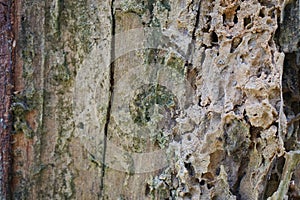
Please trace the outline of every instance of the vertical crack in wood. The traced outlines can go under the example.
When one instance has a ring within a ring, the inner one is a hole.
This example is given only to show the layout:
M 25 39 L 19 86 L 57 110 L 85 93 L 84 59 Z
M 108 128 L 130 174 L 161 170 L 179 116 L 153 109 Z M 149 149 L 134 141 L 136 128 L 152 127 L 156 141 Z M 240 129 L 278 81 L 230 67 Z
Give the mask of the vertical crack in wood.
M 13 85 L 12 79 L 13 69 L 13 34 L 11 17 L 13 5 L 11 1 L 9 0 L 0 3 L 0 28 L 1 26 L 0 35 L 0 83 L 1 81 L 0 90 L 0 96 L 1 100 L 0 111 L 0 137 L 1 141 L 0 164 L 0 199 L 6 200 L 11 198 L 10 183 L 11 166 L 12 162 L 11 153 L 11 129 L 12 129 L 10 108 L 11 104 L 11 100 Z
M 186 56 L 186 62 L 189 64 L 193 63 L 193 54 L 195 46 L 196 36 L 196 32 L 199 25 L 200 18 L 201 4 L 201 0 L 199 0 L 197 7 L 196 14 L 196 19 L 194 27 L 192 33 L 192 39 L 188 46 L 188 48 Z
M 106 160 L 107 138 L 110 121 L 111 115 L 111 109 L 113 101 L 114 85 L 115 64 L 114 62 L 115 56 L 115 30 L 116 22 L 114 8 L 114 0 L 112 0 L 110 9 L 111 13 L 111 50 L 109 74 L 109 82 L 110 80 L 109 89 L 109 99 L 106 116 L 106 120 L 104 128 L 103 148 L 101 176 L 100 183 L 100 198 L 104 198 L 104 182 L 106 165 L 106 163 L 105 165 Z

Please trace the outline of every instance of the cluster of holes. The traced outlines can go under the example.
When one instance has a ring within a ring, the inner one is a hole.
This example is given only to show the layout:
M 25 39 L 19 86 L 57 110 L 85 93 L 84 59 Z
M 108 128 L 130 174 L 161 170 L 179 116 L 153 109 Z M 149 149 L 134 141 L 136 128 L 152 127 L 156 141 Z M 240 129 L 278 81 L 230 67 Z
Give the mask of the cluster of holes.
M 210 37 L 211 45 L 217 45 L 219 40 L 218 37 L 218 36 L 215 31 L 212 31 L 210 25 L 211 19 L 212 19 L 210 15 L 206 15 L 205 17 L 207 22 L 205 24 L 202 29 L 203 32 L 210 33 Z M 203 44 L 204 47 L 208 47 L 207 46 Z
M 269 65 L 265 64 L 264 65 L 260 67 L 257 71 L 257 76 L 259 79 L 262 75 L 263 74 L 267 76 L 268 78 L 268 76 L 271 72 L 271 67 Z
M 199 183 L 200 186 L 205 187 L 205 185 L 208 190 L 209 190 L 214 187 L 214 182 L 213 184 L 214 178 L 214 176 L 209 172 L 205 172 L 207 173 L 202 174 L 202 178 L 200 182 Z
M 234 25 L 238 23 L 238 18 L 237 13 L 240 9 L 240 6 L 235 7 L 237 8 L 231 8 L 234 10 L 227 10 L 224 14 L 223 12 L 222 18 L 223 16 L 223 25 L 225 26 L 229 26 L 230 30 L 233 26 L 234 28 Z
M 209 33 L 210 35 L 210 44 L 211 46 L 215 46 L 218 45 L 219 39 L 217 34 L 211 27 L 212 18 L 211 14 L 213 11 L 214 3 L 213 5 L 213 0 L 209 0 L 208 2 L 202 4 L 201 10 L 205 13 L 203 16 L 204 24 L 201 29 L 203 33 Z M 208 46 L 204 44 L 201 45 L 206 48 L 208 47 Z
M 229 19 L 226 15 L 227 14 L 223 14 L 223 24 L 227 24 L 231 22 L 231 21 L 235 24 L 239 23 L 238 22 L 238 18 L 236 14 L 233 16 L 233 20 Z

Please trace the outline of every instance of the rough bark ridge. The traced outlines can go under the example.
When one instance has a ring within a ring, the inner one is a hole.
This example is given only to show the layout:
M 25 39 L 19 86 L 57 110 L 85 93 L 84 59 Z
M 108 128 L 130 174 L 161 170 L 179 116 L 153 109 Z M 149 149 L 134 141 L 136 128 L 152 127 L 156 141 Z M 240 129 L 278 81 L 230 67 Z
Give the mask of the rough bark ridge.
M 29 0 L 15 2 L 15 25 L 16 51 L 14 75 L 15 83 L 15 94 L 11 110 L 14 116 L 12 193 L 13 199 L 268 199 L 299 198 L 300 183 L 299 122 L 299 49 L 299 0 L 282 1 L 272 0 L 188 0 L 88 0 L 84 1 L 64 0 Z M 0 174 L 8 182 L 8 174 L 2 166 Z M 6 111 L 10 103 L 5 103 L 1 111 Z M 1 57 L 1 62 L 7 62 L 8 57 Z M 0 97 L 8 95 L 0 89 Z M 9 131 L 0 136 L 9 136 Z M 6 196 L 3 188 L 0 193 Z
M 11 191 L 9 185 L 10 185 L 11 167 L 12 158 L 11 157 L 11 137 L 12 119 L 10 110 L 11 104 L 11 98 L 13 86 L 12 75 L 13 45 L 12 20 L 11 10 L 13 9 L 11 1 L 1 1 L 0 4 L 0 62 L 0 80 L 1 84 L 0 89 L 0 96 L 1 100 L 0 111 L 0 172 L 0 199 L 9 199 Z

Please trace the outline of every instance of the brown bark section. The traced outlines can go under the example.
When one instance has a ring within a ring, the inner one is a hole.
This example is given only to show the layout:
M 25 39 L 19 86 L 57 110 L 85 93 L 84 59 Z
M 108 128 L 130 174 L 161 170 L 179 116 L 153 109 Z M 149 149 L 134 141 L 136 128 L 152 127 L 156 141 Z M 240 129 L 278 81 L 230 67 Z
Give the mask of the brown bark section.
M 94 161 L 94 152 L 89 152 L 89 146 L 85 147 L 83 142 L 74 136 L 76 126 L 80 127 L 84 123 L 74 124 L 73 109 L 77 107 L 73 100 L 74 80 L 76 76 L 76 70 L 79 70 L 83 61 L 90 48 L 98 39 L 97 35 L 103 30 L 109 30 L 109 19 L 102 23 L 97 22 L 99 13 L 108 16 L 109 1 L 75 1 L 71 0 L 57 1 L 47 1 L 30 0 L 26 1 L 18 1 L 16 11 L 17 15 L 16 30 L 16 69 L 14 75 L 16 93 L 14 97 L 14 102 L 17 106 L 13 108 L 14 122 L 13 147 L 13 169 L 11 189 L 13 199 L 89 199 L 98 198 L 101 169 Z M 105 73 L 97 71 L 93 74 L 100 74 Z M 75 97 L 81 99 L 81 94 Z M 106 25 L 108 28 L 101 28 Z M 96 154 L 99 149 L 95 149 Z
M 1 143 L 0 162 L 0 199 L 10 199 L 10 189 L 9 185 L 10 181 L 11 165 L 12 160 L 11 157 L 11 135 L 12 125 L 11 127 L 12 117 L 10 111 L 12 91 L 12 86 L 13 56 L 13 44 L 12 15 L 13 6 L 10 0 L 5 0 L 0 2 L 0 42 L 0 83 L 1 81 L 0 90 L 0 96 L 1 100 L 0 109 L 0 139 Z

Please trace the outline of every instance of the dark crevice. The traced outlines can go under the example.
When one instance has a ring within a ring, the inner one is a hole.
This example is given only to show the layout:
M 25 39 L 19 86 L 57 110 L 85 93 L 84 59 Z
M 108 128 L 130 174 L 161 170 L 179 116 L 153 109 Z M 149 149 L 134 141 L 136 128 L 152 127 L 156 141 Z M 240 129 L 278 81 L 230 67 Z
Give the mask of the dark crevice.
M 267 199 L 268 197 L 272 196 L 274 192 L 276 192 L 279 186 L 281 178 L 281 174 L 282 174 L 285 162 L 285 158 L 282 156 L 283 157 L 276 158 L 273 163 L 269 173 L 267 175 L 265 179 L 266 184 L 265 189 L 262 194 L 263 198 L 263 199 Z
M 236 24 L 238 23 L 238 17 L 236 13 L 234 16 L 233 22 L 235 23 L 233 24 Z
M 213 184 L 207 183 L 207 189 L 210 190 L 213 186 Z
M 198 183 L 202 186 L 206 184 L 205 180 L 202 179 L 202 180 Z
M 284 107 L 284 112 L 287 118 L 288 123 L 287 124 L 288 126 L 286 131 L 287 133 L 284 137 L 284 145 L 287 151 L 295 150 L 299 150 L 299 139 L 300 131 L 299 133 L 300 106 L 299 102 L 300 98 L 300 73 L 299 52 L 300 54 L 298 43 L 299 45 L 300 37 L 299 28 L 300 24 L 299 17 L 299 1 L 290 1 L 283 9 L 281 17 L 283 17 L 282 19 L 278 19 L 278 27 L 274 36 L 274 40 L 278 48 L 285 53 L 285 56 L 283 66 L 282 84 L 282 88 Z
M 3 2 L 0 2 L 1 5 L 6 7 L 10 6 L 9 5 Z
M 251 23 L 251 18 L 249 17 L 244 18 L 244 27 L 248 29 L 252 27 L 248 26 Z M 248 27 L 247 26 L 248 26 Z
M 227 167 L 225 169 L 228 176 L 228 183 L 230 188 L 230 192 L 235 195 L 237 199 L 242 199 L 243 195 L 240 189 L 242 181 L 245 176 L 247 172 L 250 160 L 249 155 L 253 148 L 252 143 L 250 139 L 251 129 L 249 135 L 249 129 L 245 126 L 243 121 L 236 120 L 235 122 L 224 124 L 224 148 L 228 151 L 222 164 Z
M 275 41 L 276 47 L 280 50 L 278 51 L 282 51 L 279 40 L 280 36 L 280 30 L 281 28 L 280 23 L 280 19 L 278 16 L 277 20 L 278 28 L 277 28 L 273 37 L 274 43 Z
M 265 10 L 266 9 L 262 8 L 259 13 L 259 16 L 262 18 L 266 17 L 265 16 L 265 12 L 264 14 Z
M 149 196 L 151 190 L 149 184 L 146 184 L 145 189 L 145 196 Z
M 195 176 L 195 172 L 194 168 L 191 163 L 184 163 L 184 165 L 188 172 L 191 177 L 194 177 Z
M 61 32 L 61 22 L 63 19 L 62 13 L 64 9 L 64 0 L 60 0 L 56 1 L 58 2 L 58 11 L 57 16 L 58 14 L 56 21 L 56 26 L 58 27 L 56 27 L 58 35 L 57 37 L 60 38 Z
M 222 16 L 223 20 L 223 24 L 226 24 L 226 16 L 225 12 Z
M 299 117 L 300 107 L 299 103 L 300 95 L 300 69 L 299 71 L 300 66 L 297 62 L 297 56 L 295 52 L 291 53 L 285 53 L 285 58 L 283 68 L 282 88 L 284 105 L 284 111 L 287 117 L 288 125 L 289 126 L 287 131 L 288 133 L 285 138 L 285 146 L 286 150 L 297 150 L 297 145 L 299 132 L 299 128 L 298 130 L 300 115 Z
M 154 15 L 153 10 L 154 12 L 154 5 L 152 5 L 156 2 L 153 0 L 148 0 L 148 2 L 147 6 L 149 10 L 150 16 L 150 20 L 149 24 L 151 24 L 153 21 Z
M 211 34 L 211 38 L 212 44 L 218 44 L 218 35 L 213 31 Z
M 199 25 L 200 17 L 201 4 L 201 0 L 198 4 L 198 7 L 197 12 L 195 25 L 192 33 L 192 39 L 195 40 L 196 40 L 196 32 Z
M 246 156 L 241 159 L 241 161 L 240 166 L 238 170 L 237 177 L 238 177 L 236 182 L 235 182 L 233 186 L 230 190 L 232 193 L 233 194 L 237 197 L 238 200 L 242 198 L 242 195 L 239 193 L 240 189 L 241 182 L 243 178 L 246 174 L 247 168 L 250 160 L 248 156 Z
M 281 17 L 284 19 L 280 19 L 278 25 L 277 34 L 276 36 L 278 45 L 283 52 L 288 53 L 293 53 L 299 52 L 298 45 L 298 44 L 300 40 L 300 34 L 299 29 L 300 25 L 299 14 L 300 16 L 299 9 L 299 1 L 295 1 L 291 0 L 293 1 L 289 1 L 289 3 L 285 5 L 284 9 L 283 9 Z
M 263 128 L 259 127 L 257 127 L 251 126 L 250 129 L 251 139 L 250 137 L 251 141 L 255 141 L 256 139 L 260 137 L 261 131 L 263 131 Z
M 109 99 L 106 116 L 106 120 L 104 128 L 103 149 L 102 165 L 100 183 L 100 198 L 104 198 L 104 180 L 106 168 L 105 161 L 106 163 L 106 159 L 107 139 L 108 131 L 110 122 L 111 114 L 111 109 L 113 101 L 114 85 L 115 64 L 114 60 L 115 58 L 115 42 L 116 24 L 116 18 L 114 8 L 114 0 L 112 0 L 111 5 L 111 21 L 112 25 L 111 30 L 111 56 L 110 61 L 109 78 L 110 82 L 109 89 Z
M 192 39 L 188 46 L 188 48 L 186 56 L 186 62 L 189 63 L 194 63 L 192 62 L 193 60 L 193 53 L 195 46 L 195 42 L 197 37 L 196 36 L 196 32 L 199 25 L 200 18 L 201 2 L 203 1 L 198 1 L 197 11 L 195 12 L 197 12 L 196 17 L 196 19 L 193 31 L 192 32 Z
M 299 128 L 300 110 L 300 106 L 299 102 L 300 98 L 300 77 L 299 48 L 300 34 L 299 29 L 300 25 L 299 14 L 299 0 L 291 0 L 283 8 L 281 15 L 277 22 L 278 26 L 273 39 L 275 42 L 277 47 L 280 51 L 285 53 L 285 56 L 283 64 L 282 85 L 283 103 L 284 107 L 283 107 L 287 120 L 287 128 L 285 132 L 286 134 L 282 136 L 285 150 L 288 152 L 290 151 L 299 150 L 299 137 L 300 133 Z M 277 159 L 275 165 L 267 177 L 264 198 L 270 197 L 278 188 L 285 162 L 284 156 Z M 288 198 L 293 200 L 291 191 L 287 193 Z

